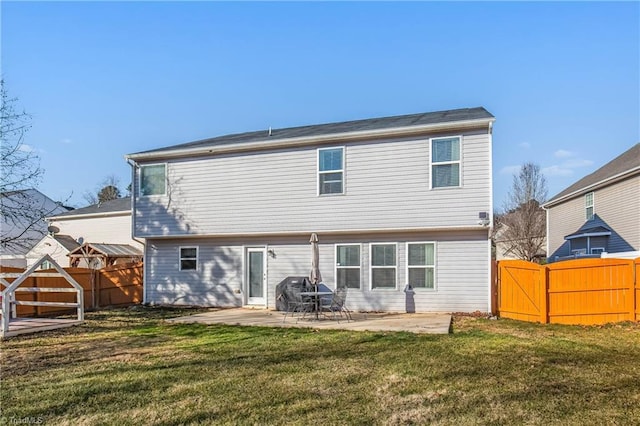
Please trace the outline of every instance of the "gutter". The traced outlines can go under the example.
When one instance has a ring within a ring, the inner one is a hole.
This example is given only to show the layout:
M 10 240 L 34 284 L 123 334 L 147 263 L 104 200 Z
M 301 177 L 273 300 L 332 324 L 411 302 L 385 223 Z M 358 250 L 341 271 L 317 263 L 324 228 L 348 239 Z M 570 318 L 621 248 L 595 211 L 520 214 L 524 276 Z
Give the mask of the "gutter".
M 594 189 L 622 180 L 627 177 L 633 175 L 637 172 L 640 172 L 640 165 L 633 168 L 618 174 L 602 180 L 565 195 L 559 198 L 551 200 L 541 205 L 542 208 L 546 210 L 547 208 L 563 202 L 567 200 L 583 193 L 588 192 Z
M 427 132 L 450 130 L 456 130 L 469 129 L 492 125 L 496 118 L 484 118 L 480 119 L 430 124 L 417 126 L 390 128 L 318 135 L 240 143 L 235 143 L 216 146 L 176 149 L 164 151 L 156 151 L 131 154 L 125 155 L 125 160 L 130 161 L 164 159 L 249 151 L 272 148 L 281 148 L 310 145 L 321 143 L 346 142 L 388 136 L 398 137 L 411 136 Z
M 488 231 L 488 226 L 479 225 L 469 226 L 463 225 L 459 226 L 420 228 L 396 228 L 374 229 L 323 230 L 285 231 L 263 232 L 235 233 L 188 234 L 154 235 L 147 235 L 139 238 L 152 239 L 200 238 L 240 238 L 251 237 L 253 238 L 283 236 L 288 237 L 307 236 L 314 232 L 320 235 L 330 236 L 353 235 L 384 234 L 425 232 L 469 231 Z
M 72 220 L 77 219 L 95 218 L 111 216 L 122 216 L 131 215 L 131 211 L 127 210 L 128 211 L 116 211 L 100 213 L 90 213 L 77 215 L 59 216 L 54 216 L 45 218 L 50 221 Z

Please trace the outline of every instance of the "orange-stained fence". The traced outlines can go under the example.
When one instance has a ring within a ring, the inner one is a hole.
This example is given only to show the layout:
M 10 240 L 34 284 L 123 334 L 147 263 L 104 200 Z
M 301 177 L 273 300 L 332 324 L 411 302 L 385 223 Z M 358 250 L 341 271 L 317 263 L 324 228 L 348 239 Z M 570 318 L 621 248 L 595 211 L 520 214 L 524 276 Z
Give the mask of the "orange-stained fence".
M 640 319 L 640 258 L 634 260 L 606 258 L 604 259 L 583 259 L 559 262 L 547 265 L 541 265 L 519 260 L 507 260 L 498 262 L 497 283 L 499 316 L 533 322 L 589 325 L 625 321 L 635 321 Z
M 97 270 L 82 268 L 63 268 L 84 288 L 84 309 L 94 309 L 100 307 L 136 304 L 142 302 L 142 263 L 117 265 Z M 16 300 L 23 301 L 56 302 L 73 302 L 75 295 L 70 293 L 30 293 L 16 292 Z M 70 287 L 63 277 L 28 277 L 20 287 L 38 287 L 59 288 Z M 69 310 L 65 308 L 42 306 L 30 306 L 18 305 L 17 310 L 17 317 L 23 317 L 58 314 Z M 17 268 L 0 267 L 0 272 L 22 272 L 25 270 Z M 43 270 L 37 270 L 41 272 L 50 272 Z M 9 283 L 14 279 L 7 279 Z

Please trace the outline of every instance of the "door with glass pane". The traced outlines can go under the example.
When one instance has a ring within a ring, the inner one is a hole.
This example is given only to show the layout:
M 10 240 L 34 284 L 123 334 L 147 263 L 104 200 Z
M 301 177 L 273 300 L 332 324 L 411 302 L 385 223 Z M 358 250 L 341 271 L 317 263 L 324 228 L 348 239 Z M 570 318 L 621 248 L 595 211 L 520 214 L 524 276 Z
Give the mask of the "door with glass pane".
M 246 255 L 246 284 L 247 304 L 252 305 L 266 305 L 266 248 L 248 248 Z

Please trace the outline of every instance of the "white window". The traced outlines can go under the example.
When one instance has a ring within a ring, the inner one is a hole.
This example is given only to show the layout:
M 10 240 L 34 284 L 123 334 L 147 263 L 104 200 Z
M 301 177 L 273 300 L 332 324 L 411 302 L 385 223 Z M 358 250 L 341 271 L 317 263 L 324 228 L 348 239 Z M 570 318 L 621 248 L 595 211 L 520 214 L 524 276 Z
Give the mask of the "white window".
M 408 284 L 415 288 L 431 289 L 435 289 L 435 243 L 407 243 L 407 274 Z
M 318 195 L 339 194 L 344 194 L 344 148 L 338 148 L 318 149 Z
M 585 195 L 586 220 L 592 220 L 594 217 L 594 194 L 595 193 L 591 192 Z
M 460 159 L 461 145 L 461 137 L 448 137 L 446 138 L 437 138 L 431 139 L 431 188 L 452 187 L 457 187 L 461 186 L 461 163 Z
M 370 246 L 370 273 L 371 289 L 396 289 L 397 265 L 397 247 L 395 243 L 372 243 Z
M 361 280 L 361 269 L 360 244 L 346 244 L 344 245 L 336 245 L 336 288 L 350 288 L 359 289 Z
M 180 247 L 179 249 L 180 253 L 180 257 L 179 262 L 181 271 L 186 270 L 197 270 L 198 256 L 198 247 Z
M 592 255 L 593 254 L 600 254 L 604 252 L 605 252 L 605 248 L 601 247 L 595 247 L 590 249 Z
M 140 167 L 140 193 L 142 196 L 157 195 L 166 195 L 166 164 L 155 164 L 153 165 L 145 165 Z

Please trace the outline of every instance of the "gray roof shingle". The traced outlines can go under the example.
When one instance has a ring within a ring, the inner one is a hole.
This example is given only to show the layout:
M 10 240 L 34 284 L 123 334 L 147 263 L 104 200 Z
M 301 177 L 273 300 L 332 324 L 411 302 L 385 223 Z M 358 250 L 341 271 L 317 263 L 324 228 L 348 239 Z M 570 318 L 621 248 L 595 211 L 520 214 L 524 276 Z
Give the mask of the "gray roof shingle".
M 285 139 L 336 134 L 359 131 L 376 130 L 451 122 L 485 119 L 491 119 L 495 117 L 482 107 L 458 109 L 387 117 L 374 118 L 341 122 L 277 129 L 271 129 L 271 136 L 268 129 L 220 136 L 132 154 L 133 155 L 155 153 L 159 153 L 181 149 L 204 148 L 231 144 L 264 141 L 271 139 Z
M 125 197 L 104 202 L 77 209 L 53 216 L 51 217 L 71 217 L 81 215 L 105 213 L 113 213 L 131 211 L 131 201 L 130 197 Z
M 81 245 L 74 239 L 71 236 L 67 235 L 59 234 L 55 234 L 57 235 L 53 235 L 53 238 L 64 247 L 69 251 L 71 251 L 75 249 Z
M 568 195 L 590 186 L 596 184 L 612 177 L 629 171 L 636 168 L 640 167 L 640 142 L 625 152 L 592 173 L 584 177 L 556 195 L 546 202 L 545 205 L 549 205 L 562 198 Z

